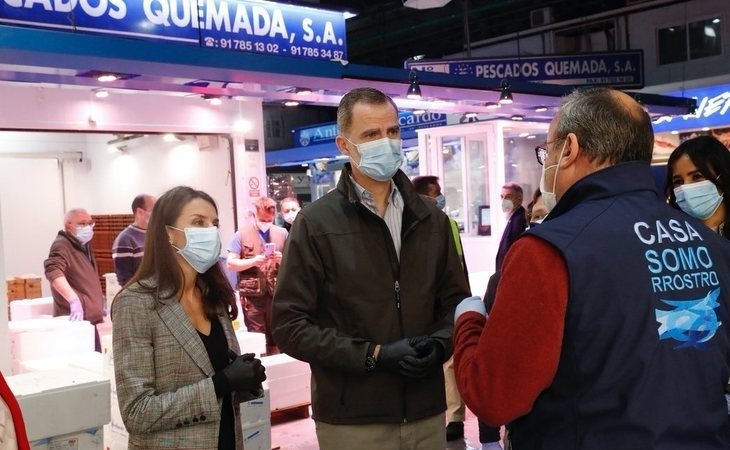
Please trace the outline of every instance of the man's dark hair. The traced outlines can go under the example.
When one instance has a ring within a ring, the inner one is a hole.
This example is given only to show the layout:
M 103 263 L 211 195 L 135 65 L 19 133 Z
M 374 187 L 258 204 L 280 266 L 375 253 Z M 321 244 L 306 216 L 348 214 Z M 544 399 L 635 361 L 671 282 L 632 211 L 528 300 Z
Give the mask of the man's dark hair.
M 145 207 L 146 200 L 147 196 L 146 194 L 140 194 L 135 197 L 132 203 L 132 213 L 135 214 L 137 209 L 140 208 L 144 209 Z
M 556 141 L 562 141 L 570 133 L 576 134 L 582 152 L 592 161 L 596 161 L 600 164 L 607 162 L 611 164 L 633 161 L 641 161 L 650 162 L 652 158 L 654 138 L 650 117 L 638 103 L 629 104 L 614 89 L 601 88 L 581 88 L 575 90 L 563 100 L 558 116 L 555 133 Z M 555 144 L 558 149 L 564 144 L 560 142 Z
M 428 175 L 421 176 L 415 177 L 412 181 L 413 186 L 415 191 L 419 194 L 423 195 L 427 195 L 429 190 L 429 186 L 434 185 L 439 185 L 438 180 L 440 179 L 436 176 Z
M 398 109 L 393 100 L 388 96 L 379 90 L 371 88 L 356 88 L 344 95 L 339 104 L 337 112 L 337 125 L 338 131 L 341 135 L 345 135 L 349 130 L 352 123 L 352 113 L 354 108 L 357 103 L 376 105 L 390 103 L 397 113 Z

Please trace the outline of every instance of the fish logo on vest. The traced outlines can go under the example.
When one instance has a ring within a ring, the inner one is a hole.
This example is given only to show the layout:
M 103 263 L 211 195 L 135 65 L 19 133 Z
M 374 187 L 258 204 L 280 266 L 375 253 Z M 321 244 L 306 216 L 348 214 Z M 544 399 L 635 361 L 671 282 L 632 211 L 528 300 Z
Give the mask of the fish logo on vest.
M 695 347 L 700 348 L 706 348 L 708 343 L 722 324 L 718 319 L 715 309 L 719 307 L 718 299 L 720 294 L 720 288 L 717 288 L 702 298 L 690 300 L 660 300 L 666 304 L 675 308 L 671 310 L 656 309 L 656 319 L 660 324 L 658 330 L 660 340 L 672 339 L 683 343 L 675 348 Z

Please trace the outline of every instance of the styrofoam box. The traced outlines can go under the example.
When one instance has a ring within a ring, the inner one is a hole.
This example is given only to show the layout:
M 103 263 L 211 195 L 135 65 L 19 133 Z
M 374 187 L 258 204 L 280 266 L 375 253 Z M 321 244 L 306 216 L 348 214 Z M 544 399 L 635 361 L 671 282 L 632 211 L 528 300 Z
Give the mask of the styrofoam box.
M 236 334 L 240 349 L 242 354 L 247 353 L 253 353 L 257 356 L 260 356 L 266 352 L 266 347 L 265 334 L 238 330 Z
M 86 352 L 73 355 L 35 360 L 20 361 L 19 368 L 21 373 L 43 371 L 47 371 L 70 367 L 84 369 L 105 376 L 103 364 L 103 354 L 96 352 Z
M 310 369 L 309 364 L 294 358 L 286 354 L 278 354 L 276 355 L 261 357 L 261 363 L 265 366 L 267 379 L 269 380 L 282 378 L 300 374 L 310 374 Z
M 51 319 L 34 319 L 9 322 L 11 350 L 11 359 L 13 363 L 13 373 L 19 373 L 21 361 L 42 359 L 82 353 L 94 351 L 94 326 L 86 321 L 69 321 L 67 317 L 60 317 Z
M 53 297 L 42 297 L 34 299 L 10 302 L 10 319 L 14 321 L 19 320 L 24 320 L 45 317 L 49 318 L 53 316 Z
M 127 438 L 128 434 L 121 415 L 118 399 L 116 392 L 112 390 L 110 400 L 111 403 L 110 408 L 110 426 L 111 432 L 123 437 Z
M 7 382 L 19 402 L 25 422 L 28 435 L 30 441 L 73 433 L 78 431 L 101 427 L 110 422 L 110 386 L 108 378 L 83 369 L 73 368 L 65 368 L 49 371 L 31 372 L 7 377 Z
M 307 405 L 311 403 L 311 376 L 308 374 L 300 374 L 282 378 L 268 380 L 263 383 L 270 391 L 270 407 L 272 411 L 289 408 L 295 406 Z
M 104 435 L 102 426 L 95 428 L 68 434 L 38 440 L 29 442 L 31 450 L 103 450 Z
M 244 441 L 243 445 L 245 450 L 271 450 L 271 427 L 269 422 L 243 427 L 243 437 Z
M 271 410 L 270 403 L 270 393 L 268 389 L 264 389 L 264 395 L 260 398 L 254 399 L 240 404 L 240 419 L 243 426 L 247 426 L 270 421 L 270 414 Z
M 107 273 L 103 275 L 105 281 L 106 291 L 104 307 L 107 311 L 111 311 L 111 305 L 114 298 L 121 289 L 117 279 L 116 273 Z
M 124 434 L 117 433 L 112 430 L 107 434 L 108 427 L 105 426 L 105 445 L 105 450 L 128 450 L 128 436 L 126 433 Z

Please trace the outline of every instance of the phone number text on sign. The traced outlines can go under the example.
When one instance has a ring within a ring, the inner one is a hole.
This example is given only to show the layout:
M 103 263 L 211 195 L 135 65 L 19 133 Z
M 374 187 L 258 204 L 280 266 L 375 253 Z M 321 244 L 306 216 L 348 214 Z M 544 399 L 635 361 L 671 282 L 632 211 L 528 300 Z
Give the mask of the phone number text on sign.
M 223 2 L 216 4 L 208 0 L 208 7 L 199 9 L 199 23 L 204 24 L 201 28 L 201 39 L 203 46 L 208 47 L 274 55 L 324 59 L 346 59 L 346 30 L 342 13 L 277 4 L 253 3 L 245 0 L 229 3 Z

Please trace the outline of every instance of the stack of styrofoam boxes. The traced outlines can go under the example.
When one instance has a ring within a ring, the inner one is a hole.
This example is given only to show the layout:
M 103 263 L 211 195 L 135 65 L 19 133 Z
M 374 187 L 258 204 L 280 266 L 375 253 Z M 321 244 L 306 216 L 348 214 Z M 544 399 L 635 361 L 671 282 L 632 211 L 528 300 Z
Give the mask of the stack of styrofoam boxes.
M 240 348 L 241 354 L 248 353 L 253 353 L 258 357 L 266 353 L 266 347 L 265 334 L 238 330 L 235 332 Z
M 7 377 L 7 382 L 20 405 L 32 450 L 68 449 L 102 450 L 103 440 L 102 425 L 109 420 L 109 394 L 110 386 L 107 378 L 84 369 L 72 368 L 65 368 L 49 371 L 31 372 Z
M 246 450 L 271 450 L 270 395 L 269 390 L 265 388 L 263 397 L 246 402 L 240 404 L 240 415 L 243 434 L 244 446 Z
M 10 318 L 12 321 L 33 319 L 38 318 L 51 318 L 53 315 L 53 297 L 43 297 L 41 298 L 32 299 L 21 301 L 14 301 L 9 304 L 10 312 Z
M 104 371 L 106 375 L 110 378 L 110 400 L 111 406 L 110 422 L 104 426 L 104 446 L 105 450 L 127 450 L 128 446 L 128 439 L 129 435 L 124 425 L 121 415 L 118 399 L 115 380 L 112 341 L 112 335 L 108 335 L 101 338 L 102 352 Z
M 262 364 L 265 366 L 267 379 L 264 384 L 270 391 L 270 406 L 273 411 L 311 404 L 311 394 L 310 385 L 311 381 L 310 368 L 307 363 L 297 360 L 285 354 L 261 357 Z
M 109 312 L 114 298 L 121 289 L 117 279 L 116 273 L 107 273 L 103 275 L 104 280 L 105 278 L 106 291 L 104 308 L 106 308 Z
M 25 361 L 52 358 L 90 352 L 94 352 L 94 326 L 86 321 L 69 321 L 67 317 L 59 317 L 55 318 L 9 321 L 12 369 L 14 374 L 21 373 L 21 364 Z

